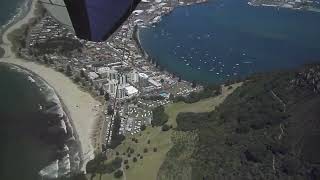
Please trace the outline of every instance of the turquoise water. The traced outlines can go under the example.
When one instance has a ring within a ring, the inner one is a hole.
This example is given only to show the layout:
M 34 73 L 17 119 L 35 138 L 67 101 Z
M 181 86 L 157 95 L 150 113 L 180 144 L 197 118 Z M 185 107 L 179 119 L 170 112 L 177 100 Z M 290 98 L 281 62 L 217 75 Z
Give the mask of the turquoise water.
M 279 69 L 284 69 L 296 67 L 303 64 L 320 61 L 320 13 L 267 7 L 254 7 L 247 5 L 247 1 L 243 0 L 215 0 L 206 4 L 183 7 L 178 8 L 168 15 L 163 17 L 161 22 L 154 27 L 142 28 L 140 32 L 141 43 L 143 47 L 151 57 L 157 59 L 158 63 L 166 69 L 179 75 L 188 80 L 195 80 L 209 82 L 221 82 L 227 79 L 233 79 L 246 76 L 255 72 L 264 72 Z
M 0 180 L 35 180 L 39 178 L 38 173 L 42 168 L 46 166 L 55 159 L 57 148 L 50 141 L 47 131 L 49 127 L 48 122 L 48 117 L 39 111 L 39 104 L 43 104 L 43 96 L 40 92 L 38 86 L 28 80 L 28 76 L 24 73 L 20 72 L 0 63 L 0 117 L 1 121 L 0 132 L 0 143 L 1 141 L 0 156 L 1 160 L 0 165 Z

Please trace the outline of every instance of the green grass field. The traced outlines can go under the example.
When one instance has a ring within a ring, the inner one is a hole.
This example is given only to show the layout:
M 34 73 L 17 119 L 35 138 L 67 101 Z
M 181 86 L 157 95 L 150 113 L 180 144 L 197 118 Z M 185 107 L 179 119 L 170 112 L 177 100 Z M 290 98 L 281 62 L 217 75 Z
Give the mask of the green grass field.
M 142 134 L 137 134 L 132 136 L 128 136 L 124 142 L 116 148 L 113 152 L 109 153 L 109 160 L 113 159 L 117 157 L 116 152 L 118 152 L 120 157 L 124 160 L 128 160 L 130 168 L 124 170 L 126 178 L 132 180 L 152 179 L 156 179 L 157 173 L 162 163 L 165 158 L 166 154 L 170 149 L 172 147 L 171 136 L 172 131 L 162 132 L 160 128 L 155 128 L 149 127 L 144 131 L 140 133 Z M 115 179 L 112 174 L 106 174 L 102 176 L 102 180 L 108 180 Z M 131 157 L 128 157 L 127 151 L 128 147 L 134 149 L 134 153 L 131 154 Z M 132 137 L 138 139 L 138 143 L 132 141 Z M 143 156 L 143 160 L 136 156 L 139 154 Z M 137 162 L 133 162 L 134 156 L 138 159 Z M 153 152 L 153 148 L 157 148 L 157 152 Z M 144 149 L 147 148 L 148 152 L 144 153 Z M 99 176 L 94 179 L 98 180 Z M 150 144 L 148 144 L 148 140 L 150 140 Z M 125 153 L 125 155 L 122 154 Z
M 168 152 L 173 146 L 172 138 L 177 139 L 173 136 L 178 134 L 172 129 L 166 132 L 161 131 L 161 127 L 147 127 L 147 129 L 139 134 L 131 136 L 127 136 L 125 141 L 120 145 L 112 152 L 108 154 L 109 161 L 117 157 L 117 151 L 119 155 L 124 160 L 128 160 L 129 169 L 124 169 L 124 176 L 121 178 L 124 180 L 156 180 L 160 168 L 165 159 Z M 169 115 L 169 119 L 168 123 L 176 127 L 176 119 L 177 115 L 181 112 L 208 112 L 214 110 L 216 106 L 223 102 L 225 98 L 241 85 L 241 83 L 233 85 L 233 89 L 229 89 L 224 86 L 222 95 L 216 97 L 205 99 L 193 104 L 188 104 L 180 102 L 167 105 L 165 111 Z M 103 174 L 101 180 L 111 180 L 116 179 L 112 174 Z M 137 162 L 133 162 L 133 158 L 139 154 L 143 155 L 143 159 L 137 158 L 139 160 Z M 128 147 L 134 149 L 134 154 L 133 152 L 129 158 L 127 151 Z M 132 141 L 132 137 L 138 140 L 138 143 Z M 148 148 L 148 152 L 144 153 L 144 148 Z M 99 175 L 93 179 L 98 180 L 100 179 Z M 153 148 L 157 148 L 157 152 L 153 152 Z M 150 144 L 148 144 L 148 140 L 150 140 Z
M 216 97 L 207 98 L 195 103 L 189 104 L 182 102 L 181 102 L 170 104 L 166 106 L 166 110 L 165 112 L 169 115 L 169 119 L 168 123 L 172 125 L 174 127 L 176 127 L 176 118 L 179 113 L 184 112 L 193 112 L 198 113 L 205 112 L 209 112 L 214 110 L 216 106 L 217 106 L 223 102 L 227 96 L 231 94 L 236 88 L 242 85 L 242 83 L 232 84 L 232 89 L 228 89 L 228 87 L 223 87 L 222 90 L 222 94 Z

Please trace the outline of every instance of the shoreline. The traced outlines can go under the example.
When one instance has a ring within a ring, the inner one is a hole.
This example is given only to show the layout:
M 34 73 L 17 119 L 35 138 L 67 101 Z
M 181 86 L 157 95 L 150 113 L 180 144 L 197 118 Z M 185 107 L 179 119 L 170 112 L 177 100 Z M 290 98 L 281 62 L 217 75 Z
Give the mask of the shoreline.
M 0 37 L 13 25 L 17 22 L 23 19 L 28 13 L 31 9 L 32 5 L 32 0 L 25 0 L 17 9 L 16 14 L 7 21 L 6 24 L 1 25 L 0 30 Z M 0 42 L 1 45 L 3 42 L 1 37 Z
M 60 125 L 59 128 L 64 129 L 66 137 L 63 144 L 70 150 L 67 154 L 69 157 L 69 161 L 73 164 L 78 163 L 77 169 L 71 165 L 70 168 L 71 172 L 75 171 L 75 172 L 79 171 L 82 164 L 83 154 L 80 141 L 72 119 L 71 118 L 70 113 L 68 109 L 61 99 L 61 98 L 56 91 L 54 87 L 50 86 L 47 81 L 37 74 L 27 69 L 22 66 L 5 62 L 0 62 L 0 64 L 4 64 L 11 68 L 11 67 L 15 69 L 19 72 L 21 72 L 27 76 L 30 81 L 38 86 L 41 96 L 45 97 L 45 104 L 41 104 L 41 111 L 46 114 L 53 114 L 58 116 L 61 118 L 56 119 L 56 125 Z M 40 176 L 44 176 L 47 175 L 45 168 L 43 168 L 39 173 Z M 66 149 L 59 149 L 59 151 L 64 152 Z M 48 109 L 42 109 L 44 105 Z M 56 104 L 53 106 L 48 104 Z M 77 144 L 73 144 L 74 141 Z M 80 153 L 80 157 L 79 157 L 78 153 Z M 77 161 L 78 158 L 80 158 L 78 162 Z M 60 162 L 61 160 L 56 159 Z M 70 155 L 72 158 L 71 160 Z
M 80 90 L 77 85 L 73 83 L 70 79 L 61 73 L 55 71 L 54 69 L 43 66 L 45 65 L 40 65 L 33 62 L 29 62 L 23 59 L 17 58 L 15 53 L 11 51 L 12 43 L 8 38 L 8 34 L 15 30 L 20 28 L 23 24 L 28 24 L 29 20 L 33 18 L 36 9 L 36 5 L 38 1 L 34 0 L 30 0 L 30 7 L 27 13 L 16 21 L 7 27 L 5 31 L 1 35 L 1 46 L 5 51 L 4 57 L 0 58 L 0 62 L 5 62 L 13 65 L 17 65 L 35 74 L 45 81 L 49 86 L 54 87 L 54 90 L 59 98 L 64 109 L 69 115 L 71 125 L 74 130 L 80 144 L 82 155 L 82 165 L 81 170 L 85 172 L 85 167 L 86 163 L 94 157 L 94 148 L 92 144 L 91 136 L 95 122 L 98 116 L 98 112 L 101 111 L 100 107 L 101 103 L 92 98 L 89 94 Z
M 255 72 L 250 74 L 233 77 L 229 76 L 228 78 L 224 78 L 223 80 L 213 82 L 209 82 L 206 80 L 192 80 L 187 78 L 181 75 L 185 73 L 180 73 L 176 72 L 173 70 L 168 70 L 166 65 L 162 65 L 160 61 L 157 59 L 153 57 L 144 49 L 140 39 L 140 35 L 141 35 L 139 31 L 143 28 L 149 28 L 156 27 L 163 17 L 168 15 L 177 8 L 179 8 L 187 6 L 192 6 L 200 4 L 210 3 L 212 1 L 206 0 L 202 0 L 204 1 L 188 4 L 175 6 L 172 10 L 166 13 L 159 15 L 160 19 L 156 22 L 150 22 L 152 21 L 145 22 L 141 25 L 135 25 L 137 30 L 134 30 L 132 34 L 133 38 L 134 43 L 135 42 L 137 49 L 139 49 L 140 53 L 143 57 L 149 61 L 149 63 L 156 67 L 156 69 L 161 71 L 161 66 L 164 67 L 164 71 L 172 75 L 174 75 L 187 82 L 191 83 L 195 82 L 200 85 L 213 84 L 228 84 L 231 82 L 239 82 L 244 80 L 251 76 L 252 75 L 257 73 Z M 320 9 L 300 8 L 292 8 L 284 6 L 263 4 L 258 4 L 252 3 L 250 0 L 247 2 L 248 6 L 257 7 L 265 7 L 278 8 L 289 9 L 295 11 L 305 11 L 320 12 Z M 269 72 L 271 71 L 267 71 L 265 72 L 260 72 L 263 73 Z M 160 66 L 156 66 L 157 63 Z M 152 59 L 153 61 L 150 60 Z
M 193 83 L 195 81 L 190 80 L 186 80 L 181 74 L 177 74 L 177 72 L 169 71 L 167 69 L 161 70 L 162 64 L 161 66 L 157 59 L 153 59 L 153 57 L 143 48 L 140 37 L 140 28 L 150 28 L 153 26 L 157 26 L 160 22 L 164 16 L 168 16 L 170 14 L 177 8 L 196 5 L 205 4 L 211 2 L 208 0 L 199 0 L 191 3 L 181 4 L 180 4 L 173 6 L 171 10 L 164 13 L 158 16 L 159 17 L 160 17 L 157 21 L 151 20 L 147 22 L 145 22 L 141 25 L 137 24 L 135 25 L 131 35 L 134 38 L 132 38 L 140 54 L 153 66 L 159 71 L 163 71 L 166 73 L 170 74 L 170 75 L 179 77 L 181 80 L 189 83 Z M 203 82 L 197 82 L 200 84 L 205 83 Z
M 13 25 L 17 22 L 24 18 L 31 9 L 32 1 L 33 0 L 25 0 L 24 3 L 21 4 L 20 7 L 17 8 L 16 14 L 7 21 L 6 24 L 1 25 L 0 30 L 0 45 L 3 44 L 3 39 L 2 37 L 5 32 Z M 0 58 L 4 57 L 5 53 L 5 49 L 4 48 L 0 46 Z
M 251 1 L 249 0 L 247 4 L 250 6 L 257 7 L 264 7 L 279 8 L 277 9 L 281 8 L 295 10 L 302 11 L 319 12 L 320 12 L 320 9 L 315 7 L 309 6 L 311 5 L 307 6 L 300 6 L 296 7 L 291 4 L 285 3 L 279 4 L 281 3 L 276 4 L 268 3 L 269 2 L 263 3 L 257 3 L 253 1 Z

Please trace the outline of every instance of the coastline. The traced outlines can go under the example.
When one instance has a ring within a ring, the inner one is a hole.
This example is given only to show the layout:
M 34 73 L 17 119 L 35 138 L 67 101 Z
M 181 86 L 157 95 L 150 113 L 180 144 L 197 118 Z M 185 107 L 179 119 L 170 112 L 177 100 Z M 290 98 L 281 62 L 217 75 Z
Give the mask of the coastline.
M 32 5 L 32 0 L 25 0 L 20 6 L 17 10 L 15 15 L 10 19 L 9 19 L 7 23 L 3 25 L 1 25 L 0 30 L 0 36 L 1 38 L 5 31 L 6 32 L 8 28 L 25 17 L 30 10 Z M 0 44 L 2 44 L 2 37 L 0 40 Z
M 151 28 L 152 26 L 156 26 L 159 24 L 163 17 L 170 15 L 176 8 L 198 5 L 206 4 L 210 2 L 209 0 L 196 0 L 192 2 L 186 2 L 180 3 L 174 6 L 168 11 L 162 13 L 141 24 L 138 24 L 134 25 L 134 28 L 131 35 L 134 42 L 141 56 L 148 60 L 151 65 L 155 67 L 158 71 L 163 71 L 168 74 L 178 77 L 183 81 L 191 84 L 196 81 L 185 79 L 182 74 L 176 73 L 178 72 L 169 71 L 163 66 L 159 63 L 158 59 L 155 59 L 146 51 L 142 45 L 141 41 L 140 32 L 141 28 Z M 200 84 L 206 83 L 198 81 L 200 82 L 196 82 Z M 160 17 L 156 19 L 158 20 L 153 20 L 157 17 Z
M 140 38 L 140 29 L 141 27 L 137 25 L 135 25 L 133 33 L 133 39 L 135 42 L 140 52 L 143 56 L 144 57 L 147 59 L 149 59 L 150 56 L 148 54 L 142 46 Z
M 28 23 L 30 19 L 34 18 L 34 13 L 36 9 L 37 0 L 32 0 L 30 7 L 27 13 L 22 17 L 18 20 L 8 26 L 1 36 L 3 44 L 0 45 L 5 51 L 4 57 L 0 59 L 0 62 L 4 62 L 15 65 L 19 66 L 35 74 L 40 77 L 52 87 L 53 87 L 62 104 L 64 110 L 70 119 L 71 126 L 75 131 L 76 136 L 81 145 L 82 157 L 83 164 L 81 170 L 85 172 L 85 167 L 86 163 L 94 157 L 94 149 L 92 143 L 91 137 L 94 125 L 97 118 L 101 103 L 97 101 L 93 98 L 87 93 L 80 90 L 77 85 L 73 83 L 70 79 L 61 73 L 57 72 L 51 68 L 21 59 L 16 57 L 15 53 L 11 51 L 12 44 L 8 38 L 8 34 L 14 30 L 18 29 L 23 25 Z
M 296 10 L 305 11 L 316 12 L 320 12 L 320 9 L 315 7 L 309 6 L 311 5 L 305 6 L 299 6 L 297 7 L 291 4 L 287 3 L 272 3 L 274 4 L 270 3 L 266 2 L 267 3 L 260 3 L 260 2 L 258 3 L 254 1 L 249 1 L 247 4 L 251 6 L 257 7 L 262 6 L 260 7 L 265 7 L 282 8 Z
M 25 2 L 21 4 L 21 5 L 17 10 L 16 14 L 10 19 L 9 18 L 8 22 L 0 27 L 0 45 L 3 43 L 3 39 L 2 37 L 4 33 L 5 32 L 14 24 L 25 17 L 30 10 L 31 9 L 32 1 L 33 0 L 25 0 Z M 4 48 L 0 46 L 0 53 L 0 58 L 4 57 L 5 51 L 5 49 Z
M 5 62 L 0 62 L 0 64 L 4 64 L 13 69 L 24 74 L 30 82 L 35 84 L 39 88 L 39 92 L 43 97 L 43 102 L 39 105 L 39 109 L 42 113 L 46 114 L 49 122 L 55 124 L 50 127 L 51 128 L 61 132 L 51 135 L 63 135 L 65 137 L 61 143 L 65 146 L 57 151 L 58 154 L 64 158 L 54 160 L 50 165 L 43 168 L 39 173 L 40 176 L 47 177 L 60 177 L 58 174 L 61 169 L 64 169 L 64 175 L 69 174 L 69 170 L 72 173 L 78 172 L 83 163 L 82 161 L 83 155 L 82 148 L 80 147 L 81 143 L 79 140 L 79 138 L 67 107 L 61 100 L 61 97 L 57 93 L 54 87 L 50 86 L 48 82 L 41 77 L 35 73 L 27 69 L 22 66 Z M 58 171 L 54 171 L 56 167 L 58 167 Z

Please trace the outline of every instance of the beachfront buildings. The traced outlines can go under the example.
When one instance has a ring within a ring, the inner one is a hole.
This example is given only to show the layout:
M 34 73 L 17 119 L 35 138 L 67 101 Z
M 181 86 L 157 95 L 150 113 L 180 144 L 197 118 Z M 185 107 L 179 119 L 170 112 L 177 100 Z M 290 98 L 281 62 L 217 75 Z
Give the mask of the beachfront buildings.
M 164 71 L 160 71 L 151 59 L 147 57 L 139 43 L 139 27 L 154 23 L 154 20 L 160 20 L 160 16 L 172 10 L 174 6 L 186 2 L 195 0 L 167 1 L 149 1 L 145 0 L 120 28 L 105 42 L 95 42 L 78 39 L 71 30 L 61 23 L 57 22 L 58 18 L 53 17 L 49 14 L 42 18 L 35 26 L 31 28 L 26 41 L 25 53 L 22 54 L 26 59 L 35 60 L 46 64 L 52 66 L 59 71 L 66 73 L 68 68 L 72 73 L 68 75 L 82 86 L 87 88 L 92 93 L 101 97 L 108 92 L 111 99 L 107 104 L 114 105 L 114 98 L 118 98 L 119 105 L 116 105 L 122 119 L 121 126 L 123 134 L 131 134 L 139 132 L 141 124 L 150 124 L 152 116 L 152 109 L 157 106 L 169 103 L 168 94 L 183 96 L 195 90 L 190 83 L 183 81 L 176 76 Z M 112 126 L 110 117 L 105 111 L 105 116 L 106 123 L 103 130 L 106 134 Z M 166 95 L 166 99 L 156 100 L 148 97 L 158 97 Z
M 124 99 L 127 98 L 131 98 L 138 95 L 140 91 L 137 89 L 142 87 L 138 85 L 140 80 L 138 71 L 134 69 L 128 67 L 123 64 L 116 63 L 112 63 L 110 64 L 105 65 L 98 67 L 96 66 L 90 69 L 95 71 L 88 72 L 88 76 L 95 82 L 98 87 L 102 88 L 105 93 L 109 93 L 110 96 L 114 98 Z

